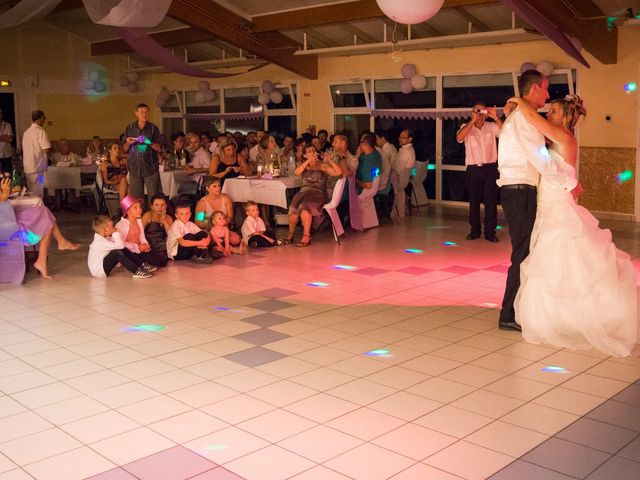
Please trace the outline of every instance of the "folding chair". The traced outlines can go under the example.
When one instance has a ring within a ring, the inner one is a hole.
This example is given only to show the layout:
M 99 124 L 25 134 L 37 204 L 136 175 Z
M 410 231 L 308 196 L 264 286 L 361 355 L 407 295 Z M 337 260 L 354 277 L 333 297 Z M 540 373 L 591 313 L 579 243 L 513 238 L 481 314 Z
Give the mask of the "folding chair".
M 338 180 L 335 185 L 332 194 L 331 200 L 323 206 L 323 209 L 328 215 L 331 220 L 334 237 L 335 241 L 340 245 L 340 238 L 344 233 L 344 228 L 339 217 L 337 210 L 339 204 L 342 197 L 345 185 L 347 179 L 343 177 Z

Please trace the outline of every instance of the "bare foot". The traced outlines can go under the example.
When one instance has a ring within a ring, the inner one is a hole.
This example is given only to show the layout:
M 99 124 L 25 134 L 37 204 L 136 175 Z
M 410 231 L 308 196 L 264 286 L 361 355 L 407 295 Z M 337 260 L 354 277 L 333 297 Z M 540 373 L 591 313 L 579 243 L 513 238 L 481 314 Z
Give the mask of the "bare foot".
M 58 244 L 58 250 L 62 251 L 63 250 L 77 250 L 80 246 L 79 244 L 75 244 L 67 240 L 66 241 Z
M 38 264 L 38 262 L 35 262 L 33 266 L 40 273 L 44 279 L 50 279 L 54 278 L 52 276 L 48 275 L 47 267 L 46 265 Z

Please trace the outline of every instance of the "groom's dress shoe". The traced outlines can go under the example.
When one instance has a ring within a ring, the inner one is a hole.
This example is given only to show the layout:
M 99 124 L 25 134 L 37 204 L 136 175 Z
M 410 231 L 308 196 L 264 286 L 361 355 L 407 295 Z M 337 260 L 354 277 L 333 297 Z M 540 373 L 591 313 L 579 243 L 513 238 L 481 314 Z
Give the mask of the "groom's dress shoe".
M 522 331 L 521 327 L 518 323 L 514 322 L 499 322 L 499 329 L 501 330 L 505 330 Z
M 465 238 L 468 240 L 474 240 L 480 238 L 480 234 L 472 233 L 471 233 Z
M 499 240 L 495 235 L 493 236 L 485 236 L 485 239 L 488 241 L 496 243 L 500 241 Z

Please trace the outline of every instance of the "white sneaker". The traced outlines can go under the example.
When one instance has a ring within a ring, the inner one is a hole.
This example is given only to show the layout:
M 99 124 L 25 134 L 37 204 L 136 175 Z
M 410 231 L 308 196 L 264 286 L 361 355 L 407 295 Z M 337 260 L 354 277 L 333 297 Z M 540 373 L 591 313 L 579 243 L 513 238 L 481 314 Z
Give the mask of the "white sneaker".
M 157 270 L 157 267 L 146 262 L 144 262 L 140 267 L 148 272 L 153 272 Z
M 149 272 L 141 267 L 131 276 L 135 279 L 143 279 L 150 278 L 153 276 Z

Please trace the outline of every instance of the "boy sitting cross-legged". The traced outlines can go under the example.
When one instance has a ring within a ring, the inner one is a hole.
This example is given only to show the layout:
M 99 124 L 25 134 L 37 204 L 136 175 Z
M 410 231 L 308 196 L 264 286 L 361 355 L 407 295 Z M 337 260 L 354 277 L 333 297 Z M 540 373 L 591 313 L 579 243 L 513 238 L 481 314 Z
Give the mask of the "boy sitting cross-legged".
M 195 262 L 200 263 L 211 263 L 212 259 L 208 253 L 208 249 L 210 242 L 210 237 L 208 232 L 202 230 L 194 223 L 190 221 L 191 213 L 191 206 L 185 202 L 181 202 L 176 205 L 175 212 L 176 219 L 169 230 L 167 242 L 167 250 L 169 258 L 175 260 L 183 260 L 190 259 Z M 218 253 L 215 258 L 219 258 L 222 254 Z
M 105 215 L 99 215 L 93 219 L 92 225 L 95 235 L 89 249 L 88 262 L 89 269 L 92 275 L 97 278 L 106 278 L 119 262 L 122 265 L 133 274 L 133 278 L 149 278 L 153 275 L 148 271 L 153 267 L 141 261 L 139 256 L 126 249 L 119 232 L 114 227 L 111 218 Z

